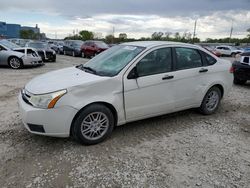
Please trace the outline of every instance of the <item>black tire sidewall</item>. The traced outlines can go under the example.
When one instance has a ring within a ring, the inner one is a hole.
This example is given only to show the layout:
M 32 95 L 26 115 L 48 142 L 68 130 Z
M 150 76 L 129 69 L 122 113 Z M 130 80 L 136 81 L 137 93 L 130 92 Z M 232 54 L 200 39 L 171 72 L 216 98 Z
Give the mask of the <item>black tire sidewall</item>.
M 220 104 L 222 96 L 220 89 L 217 87 L 213 87 L 209 89 L 203 99 L 202 103 L 200 107 L 200 112 L 205 115 L 209 115 L 215 113 L 217 110 Z M 219 101 L 216 107 L 213 111 L 208 110 L 206 106 L 206 100 L 208 96 L 208 94 L 212 91 L 216 91 L 218 93 L 219 97 Z
M 103 141 L 108 137 L 110 136 L 113 130 L 115 124 L 114 119 L 114 117 L 110 109 L 103 105 L 99 104 L 94 104 L 87 107 L 79 113 L 73 124 L 72 134 L 75 139 L 82 144 L 87 145 L 91 145 L 99 143 Z M 81 124 L 83 120 L 88 114 L 92 113 L 94 112 L 101 112 L 105 114 L 108 117 L 109 121 L 109 127 L 106 133 L 100 138 L 96 140 L 90 140 L 84 137 L 81 132 Z

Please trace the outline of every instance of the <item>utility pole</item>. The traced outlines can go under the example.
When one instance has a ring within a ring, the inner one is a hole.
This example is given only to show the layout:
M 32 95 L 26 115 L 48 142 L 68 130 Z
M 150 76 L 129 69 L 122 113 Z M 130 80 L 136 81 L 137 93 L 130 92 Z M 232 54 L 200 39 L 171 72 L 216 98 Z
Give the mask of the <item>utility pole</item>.
M 114 44 L 115 34 L 115 27 L 113 25 L 113 32 L 112 30 L 113 35 L 112 33 L 113 37 L 112 40 L 112 44 Z
M 230 30 L 229 43 L 231 42 L 232 32 L 233 34 L 233 19 L 232 21 L 231 30 Z
M 193 38 L 193 42 L 194 44 L 194 40 L 196 35 L 196 30 L 197 22 L 197 18 L 195 21 L 194 28 Z

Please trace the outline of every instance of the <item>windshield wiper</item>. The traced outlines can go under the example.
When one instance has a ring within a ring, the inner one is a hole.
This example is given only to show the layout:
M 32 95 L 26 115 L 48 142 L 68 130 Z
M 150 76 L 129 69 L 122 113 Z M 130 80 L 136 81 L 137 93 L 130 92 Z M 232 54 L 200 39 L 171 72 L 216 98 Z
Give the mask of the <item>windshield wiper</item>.
M 76 68 L 78 68 L 87 72 L 94 73 L 92 74 L 97 74 L 96 70 L 94 70 L 94 69 L 90 67 L 84 66 L 81 64 L 79 65 L 77 65 Z

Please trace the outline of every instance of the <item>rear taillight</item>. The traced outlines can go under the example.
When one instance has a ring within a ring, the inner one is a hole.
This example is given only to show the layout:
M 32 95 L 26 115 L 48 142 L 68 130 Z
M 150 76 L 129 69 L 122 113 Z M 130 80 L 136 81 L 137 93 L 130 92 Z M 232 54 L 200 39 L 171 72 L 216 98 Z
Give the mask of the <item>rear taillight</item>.
M 231 66 L 229 71 L 231 72 L 229 73 L 234 73 L 235 72 L 235 68 L 232 66 Z

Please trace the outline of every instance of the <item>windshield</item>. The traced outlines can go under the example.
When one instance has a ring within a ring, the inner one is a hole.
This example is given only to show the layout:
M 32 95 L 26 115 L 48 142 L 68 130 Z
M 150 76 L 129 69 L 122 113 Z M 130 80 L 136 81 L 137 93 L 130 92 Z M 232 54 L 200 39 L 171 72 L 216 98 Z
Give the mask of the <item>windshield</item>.
M 101 48 L 108 48 L 108 45 L 106 43 L 102 42 L 95 42 L 98 47 Z
M 34 48 L 47 48 L 47 44 L 38 42 L 36 43 L 28 43 L 28 46 Z
M 121 45 L 117 45 L 103 52 L 99 55 L 92 59 L 83 66 L 88 68 L 92 70 L 95 74 L 102 76 L 114 76 L 118 74 L 124 67 L 140 53 L 145 49 L 144 47 L 130 46 Z
M 6 47 L 10 49 L 17 48 L 21 47 L 17 45 L 16 44 L 6 40 L 0 40 L 0 44 L 1 44 Z
M 84 41 L 74 41 L 73 44 L 75 46 L 82 46 L 83 42 Z

